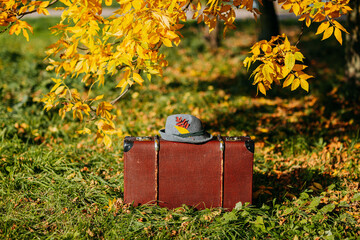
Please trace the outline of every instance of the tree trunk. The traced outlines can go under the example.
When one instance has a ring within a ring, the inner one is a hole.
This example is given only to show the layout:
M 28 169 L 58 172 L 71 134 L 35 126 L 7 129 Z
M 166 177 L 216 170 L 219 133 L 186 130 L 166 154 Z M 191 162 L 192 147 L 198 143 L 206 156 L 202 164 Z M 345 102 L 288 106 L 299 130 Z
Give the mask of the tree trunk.
M 348 16 L 348 30 L 350 34 L 346 34 L 346 52 L 345 56 L 346 60 L 345 71 L 347 81 L 350 85 L 360 87 L 360 15 L 360 0 L 350 0 L 350 7 L 353 9 Z
M 216 50 L 220 45 L 220 28 L 219 21 L 220 21 L 219 18 L 214 29 L 210 34 L 209 32 L 209 28 L 206 26 L 204 29 L 204 34 L 205 40 L 209 43 L 210 47 L 212 50 Z
M 272 36 L 275 36 L 280 34 L 278 19 L 276 14 L 274 5 L 273 0 L 264 0 L 262 1 L 262 5 L 258 2 L 260 13 L 261 11 L 260 20 L 260 27 L 259 40 L 270 40 Z

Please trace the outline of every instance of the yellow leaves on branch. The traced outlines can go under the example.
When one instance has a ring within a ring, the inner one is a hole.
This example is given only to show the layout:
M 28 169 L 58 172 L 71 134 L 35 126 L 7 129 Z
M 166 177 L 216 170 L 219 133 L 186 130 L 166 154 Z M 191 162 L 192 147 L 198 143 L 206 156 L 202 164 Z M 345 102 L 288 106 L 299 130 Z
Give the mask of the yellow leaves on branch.
M 33 29 L 27 22 L 19 20 L 17 20 L 12 26 L 9 31 L 10 36 L 11 35 L 15 33 L 17 35 L 19 35 L 21 31 L 22 32 L 24 37 L 29 41 L 29 36 L 27 30 L 28 30 L 32 33 L 33 33 Z
M 335 37 L 340 44 L 342 44 L 343 40 L 342 39 L 342 35 L 341 31 L 348 33 L 347 31 L 340 23 L 333 19 L 330 19 L 332 20 L 322 22 L 319 26 L 317 30 L 316 35 L 323 33 L 323 37 L 322 40 L 324 40 L 328 38 L 333 34 L 335 35 Z
M 49 11 L 45 8 L 48 7 L 50 2 L 48 1 L 41 1 L 19 0 L 5 0 L 0 2 L 0 26 L 7 26 L 11 25 L 9 32 L 10 35 L 14 34 L 19 35 L 21 31 L 23 35 L 29 42 L 29 36 L 27 30 L 29 30 L 32 34 L 33 30 L 32 28 L 28 23 L 24 21 L 18 20 L 24 15 L 35 11 L 39 14 L 49 15 Z
M 219 20 L 224 21 L 225 28 L 224 29 L 224 36 L 228 29 L 235 29 L 234 22 L 236 17 L 235 13 L 235 9 L 245 9 L 253 14 L 256 19 L 260 13 L 257 8 L 253 8 L 253 0 L 234 0 L 231 5 L 230 1 L 208 0 L 203 10 L 202 5 L 200 0 L 199 0 L 197 1 L 191 1 L 191 7 L 194 12 L 193 19 L 196 19 L 198 23 L 203 21 L 209 28 L 209 32 L 212 32 L 215 28 Z
M 57 74 L 52 90 L 41 99 L 45 104 L 44 109 L 48 110 L 60 106 L 59 115 L 64 118 L 67 113 L 84 122 L 85 118 L 96 121 L 97 130 L 96 134 L 98 142 L 104 143 L 108 148 L 111 144 L 110 134 L 120 134 L 114 125 L 115 117 L 111 112 L 114 107 L 112 102 L 103 101 L 99 103 L 103 96 L 91 96 L 91 90 L 94 86 L 103 87 L 109 79 L 116 79 L 120 98 L 125 91 L 135 84 L 143 85 L 146 76 L 149 81 L 152 75 L 162 76 L 163 68 L 168 65 L 164 55 L 160 51 L 161 46 L 170 47 L 179 46 L 181 35 L 179 31 L 187 19 L 186 12 L 191 8 L 194 12 L 193 18 L 199 23 L 204 22 L 209 28 L 210 32 L 214 30 L 218 22 L 222 21 L 225 25 L 224 32 L 234 28 L 235 14 L 236 9 L 245 9 L 257 17 L 259 11 L 253 7 L 253 0 L 209 0 L 205 1 L 195 0 L 171 0 L 167 1 L 149 0 L 117 0 L 118 6 L 111 17 L 102 17 L 102 1 L 96 0 L 58 0 L 65 5 L 59 24 L 51 28 L 52 33 L 59 36 L 59 40 L 49 46 L 47 52 L 49 64 L 46 70 L 53 71 Z M 257 60 L 261 63 L 253 73 L 254 84 L 264 96 L 274 83 L 294 90 L 300 87 L 308 92 L 309 86 L 307 80 L 311 77 L 302 71 L 307 67 L 302 64 L 304 57 L 296 47 L 291 45 L 287 38 L 283 35 L 275 37 L 270 41 L 262 41 L 255 44 L 251 49 L 252 56 L 246 59 L 244 63 L 248 68 Z M 335 18 L 348 13 L 352 9 L 348 7 L 349 0 L 333 0 L 329 1 L 313 0 L 278 0 L 283 7 L 296 15 L 309 26 L 313 22 L 321 23 L 316 34 L 323 34 L 323 40 L 333 35 L 342 44 L 342 32 L 348 32 Z M 22 34 L 28 40 L 28 31 L 32 32 L 32 27 L 24 21 L 18 20 L 25 14 L 32 12 L 48 15 L 47 9 L 55 1 L 5 0 L 0 2 L 0 26 L 9 26 L 10 34 Z M 69 88 L 71 81 L 80 79 L 89 89 L 88 94 L 80 93 L 75 89 Z M 113 0 L 105 0 L 105 5 L 112 6 Z M 90 132 L 84 128 L 83 133 Z
M 297 16 L 300 16 L 299 21 L 305 21 L 307 27 L 309 27 L 312 22 L 321 22 L 317 30 L 316 34 L 320 34 L 323 33 L 322 41 L 328 38 L 333 34 L 334 34 L 338 42 L 342 45 L 342 36 L 341 31 L 348 33 L 344 27 L 338 22 L 334 19 L 347 14 L 352 10 L 348 5 L 350 0 L 333 0 L 329 1 L 313 0 L 280 0 L 277 2 L 281 5 L 283 9 L 288 10 L 293 13 Z
M 248 57 L 244 60 L 244 65 L 249 69 L 255 62 L 259 61 L 260 65 L 253 71 L 252 75 L 254 78 L 253 85 L 257 85 L 258 91 L 265 95 L 266 95 L 267 90 L 271 89 L 273 83 L 280 85 L 283 80 L 282 86 L 285 87 L 291 86 L 291 92 L 300 87 L 306 91 L 309 91 L 309 85 L 307 81 L 311 76 L 304 73 L 303 71 L 307 66 L 302 64 L 304 57 L 299 50 L 299 49 L 291 45 L 287 37 L 283 34 L 272 38 L 270 41 L 263 40 L 254 44 L 251 50 L 252 56 Z
M 122 131 L 118 129 L 116 129 L 114 124 L 112 121 L 100 119 L 101 120 L 96 121 L 95 124 L 97 126 L 96 139 L 98 144 L 99 144 L 103 143 L 108 149 L 112 144 L 112 141 L 110 137 L 112 135 L 122 136 Z

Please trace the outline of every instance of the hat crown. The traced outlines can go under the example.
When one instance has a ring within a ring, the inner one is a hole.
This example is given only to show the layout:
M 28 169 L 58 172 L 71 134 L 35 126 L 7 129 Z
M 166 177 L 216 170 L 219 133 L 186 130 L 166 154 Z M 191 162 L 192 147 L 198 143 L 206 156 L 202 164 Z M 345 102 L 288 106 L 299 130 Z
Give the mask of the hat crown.
M 165 132 L 168 134 L 176 134 L 174 135 L 182 134 L 198 132 L 203 130 L 202 124 L 200 120 L 196 117 L 191 115 L 185 114 L 175 114 L 177 115 L 172 115 L 167 117 L 165 128 Z
M 166 123 L 165 125 L 165 129 L 161 129 L 159 132 L 161 136 L 164 140 L 179 142 L 192 143 L 204 143 L 212 139 L 214 137 L 208 133 L 204 131 L 201 121 L 196 117 L 192 115 L 186 114 L 174 114 L 176 115 L 171 115 L 167 117 Z

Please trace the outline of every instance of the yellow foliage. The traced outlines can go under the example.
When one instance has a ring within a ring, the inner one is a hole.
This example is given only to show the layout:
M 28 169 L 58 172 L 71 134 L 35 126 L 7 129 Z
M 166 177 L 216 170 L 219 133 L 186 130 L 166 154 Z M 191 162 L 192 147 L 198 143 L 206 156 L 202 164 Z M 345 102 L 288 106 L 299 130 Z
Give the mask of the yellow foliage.
M 267 90 L 271 89 L 271 85 L 274 83 L 280 86 L 283 79 L 284 81 L 282 85 L 284 88 L 291 85 L 291 91 L 297 89 L 300 85 L 305 91 L 309 91 L 309 85 L 306 80 L 312 77 L 301 71 L 308 67 L 298 62 L 303 62 L 304 58 L 297 47 L 291 45 L 287 37 L 283 34 L 272 38 L 270 41 L 263 40 L 254 44 L 250 52 L 253 56 L 247 57 L 244 61 L 244 65 L 249 69 L 252 64 L 258 61 L 262 63 L 253 71 L 254 80 L 252 84 L 257 85 L 258 91 L 265 95 Z
M 256 19 L 260 11 L 253 7 L 253 0 L 236 0 L 232 1 L 218 0 L 172 0 L 168 1 L 148 0 L 117 0 L 118 6 L 111 17 L 102 17 L 102 1 L 96 0 L 59 0 L 65 6 L 59 23 L 51 28 L 52 33 L 59 36 L 59 40 L 49 46 L 47 52 L 49 65 L 46 69 L 57 73 L 57 78 L 53 79 L 54 85 L 42 99 L 47 111 L 60 105 L 59 115 L 64 118 L 67 113 L 72 112 L 73 117 L 82 121 L 85 117 L 95 121 L 98 128 L 96 135 L 97 141 L 111 147 L 110 135 L 122 133 L 114 125 L 115 116 L 111 112 L 116 101 L 112 102 L 103 101 L 98 103 L 104 96 L 91 96 L 91 90 L 93 86 L 101 87 L 106 84 L 106 75 L 120 80 L 116 87 L 121 88 L 121 95 L 134 84 L 142 85 L 144 81 L 142 76 L 146 76 L 150 82 L 152 75 L 162 76 L 163 68 L 168 65 L 164 55 L 159 52 L 161 47 L 173 47 L 179 45 L 181 35 L 179 31 L 184 25 L 180 23 L 187 20 L 186 12 L 191 9 L 195 12 L 193 18 L 199 23 L 204 22 L 212 32 L 220 21 L 224 23 L 224 36 L 228 29 L 234 29 L 235 9 L 245 9 L 253 14 Z M 269 41 L 261 41 L 254 44 L 251 50 L 251 56 L 245 59 L 244 64 L 248 69 L 257 61 L 261 64 L 251 73 L 254 78 L 253 83 L 264 96 L 274 83 L 286 87 L 290 86 L 293 91 L 300 86 L 306 91 L 310 90 L 308 80 L 311 76 L 302 71 L 307 67 L 302 64 L 304 57 L 296 46 L 292 46 L 289 39 L 284 35 L 274 37 Z M 299 21 L 305 21 L 306 26 L 310 26 L 313 22 L 320 23 L 316 34 L 323 34 L 323 40 L 334 34 L 338 42 L 342 45 L 342 32 L 347 33 L 346 29 L 334 19 L 352 10 L 348 5 L 349 0 L 334 0 L 330 1 L 312 0 L 279 0 L 278 3 L 285 9 L 300 17 Z M 8 29 L 10 34 L 22 35 L 29 41 L 28 31 L 32 32 L 32 28 L 26 21 L 20 20 L 24 15 L 34 12 L 45 15 L 49 14 L 47 8 L 58 1 L 2 0 L 0 4 L 0 25 Z M 89 89 L 88 94 L 79 93 L 76 89 L 70 89 L 67 83 L 79 78 Z M 112 6 L 113 0 L 105 0 L 105 5 Z M 86 127 L 81 133 L 89 133 Z

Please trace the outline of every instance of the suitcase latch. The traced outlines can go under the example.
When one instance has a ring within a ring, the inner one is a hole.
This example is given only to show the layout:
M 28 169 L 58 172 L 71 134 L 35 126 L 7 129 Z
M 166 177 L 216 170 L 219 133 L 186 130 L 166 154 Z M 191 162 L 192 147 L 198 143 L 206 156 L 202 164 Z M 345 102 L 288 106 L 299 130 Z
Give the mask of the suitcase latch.
M 221 135 L 219 135 L 217 136 L 219 143 L 220 141 L 220 150 L 223 152 L 225 149 L 225 145 L 224 141 L 221 137 Z

